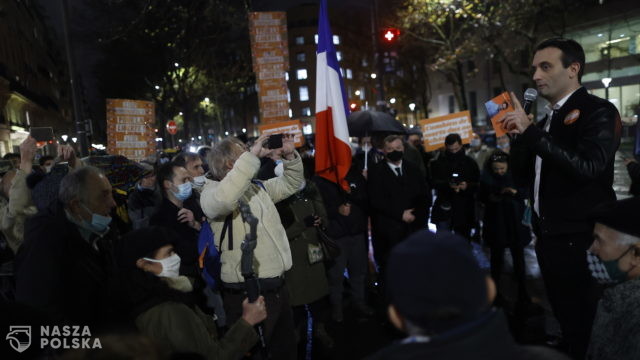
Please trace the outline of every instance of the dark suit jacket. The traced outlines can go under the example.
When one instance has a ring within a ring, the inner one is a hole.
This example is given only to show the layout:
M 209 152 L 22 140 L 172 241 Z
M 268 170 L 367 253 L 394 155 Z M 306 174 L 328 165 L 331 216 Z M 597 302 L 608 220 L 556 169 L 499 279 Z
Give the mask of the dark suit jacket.
M 535 178 L 535 155 L 541 156 L 542 162 L 539 196 L 540 217 L 538 223 L 539 230 L 542 234 L 553 235 L 592 231 L 592 225 L 588 220 L 589 211 L 599 204 L 617 199 L 612 187 L 613 181 L 614 157 L 620 143 L 621 121 L 617 109 L 608 101 L 589 94 L 585 88 L 579 88 L 554 115 L 548 133 L 543 130 L 546 118 L 535 126 L 531 126 L 513 142 L 511 153 L 514 173 L 521 182 L 531 186 L 531 195 L 535 196 L 533 189 Z M 571 121 L 569 114 L 580 112 L 577 120 Z
M 402 171 L 403 175 L 399 177 L 391 170 L 386 161 L 384 161 L 370 168 L 368 176 L 368 186 L 375 245 L 384 252 L 410 234 L 427 226 L 428 212 L 431 202 L 427 185 L 425 178 L 415 165 L 407 161 L 402 161 Z M 412 208 L 416 209 L 413 213 L 417 219 L 409 225 L 401 220 L 404 210 Z

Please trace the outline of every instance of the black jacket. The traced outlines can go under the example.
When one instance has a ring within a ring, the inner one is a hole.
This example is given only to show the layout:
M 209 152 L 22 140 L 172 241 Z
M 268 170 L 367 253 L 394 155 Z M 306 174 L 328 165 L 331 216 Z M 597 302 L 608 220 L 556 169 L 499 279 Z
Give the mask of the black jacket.
M 15 266 L 16 288 L 16 301 L 29 305 L 44 312 L 53 323 L 69 323 L 93 326 L 90 331 L 97 331 L 117 321 L 116 297 L 119 298 L 114 252 L 119 238 L 113 229 L 97 240 L 98 250 L 81 237 L 78 227 L 67 219 L 62 203 L 55 203 L 28 220 L 25 225 L 25 239 L 16 257 Z
M 374 246 L 383 251 L 379 255 L 384 256 L 391 247 L 405 238 L 413 232 L 426 228 L 428 219 L 428 215 L 431 199 L 425 178 L 415 165 L 408 161 L 402 161 L 402 176 L 398 177 L 390 168 L 386 161 L 382 161 L 369 169 L 368 178 L 368 189 L 374 240 Z M 414 208 L 415 221 L 409 224 L 402 221 L 403 211 Z
M 351 192 L 348 194 L 341 189 L 337 184 L 319 176 L 313 178 L 322 196 L 329 220 L 329 226 L 327 230 L 328 235 L 337 238 L 352 235 L 362 234 L 367 231 L 367 225 L 368 217 L 367 210 L 368 206 L 367 189 L 367 185 L 364 177 L 360 174 L 360 170 L 354 165 L 347 174 L 345 178 L 350 186 Z M 346 202 L 351 203 L 351 210 L 348 216 L 341 215 L 338 211 L 338 207 Z
M 192 228 L 186 223 L 182 223 L 178 221 L 178 213 L 181 209 L 166 198 L 163 198 L 162 202 L 154 214 L 151 219 L 151 225 L 160 226 L 174 232 L 176 239 L 174 246 L 175 252 L 181 257 L 180 274 L 192 277 L 199 278 L 198 257 L 199 257 L 197 243 L 200 232 Z M 195 195 L 195 194 L 183 202 L 183 207 L 192 211 L 196 221 L 201 222 L 204 215 L 198 204 Z
M 540 156 L 542 160 L 539 194 L 539 204 L 540 216 L 538 226 L 542 234 L 553 235 L 592 231 L 592 226 L 587 219 L 589 211 L 599 204 L 617 199 L 613 190 L 614 158 L 620 143 L 621 122 L 619 113 L 614 105 L 604 99 L 588 94 L 586 89 L 582 87 L 574 92 L 564 105 L 554 114 L 548 134 L 543 129 L 547 117 L 536 126 L 529 126 L 525 132 L 516 138 L 512 145 L 511 154 L 514 165 L 514 173 L 521 183 L 530 185 L 532 197 L 535 196 L 533 189 L 535 178 L 535 156 Z M 579 112 L 577 120 L 573 121 L 570 115 Z
M 509 332 L 505 317 L 501 312 L 497 312 L 486 322 L 467 331 L 442 339 L 435 338 L 429 343 L 419 343 L 395 344 L 385 348 L 368 358 L 368 360 L 389 360 L 393 359 L 412 360 L 426 359 L 431 360 L 542 360 L 568 360 L 569 358 L 553 350 L 539 347 L 525 347 L 517 345 Z
M 132 223 L 132 229 L 137 229 L 149 226 L 150 219 L 156 209 L 160 204 L 162 200 L 162 196 L 156 186 L 155 190 L 145 189 L 141 189 L 137 186 L 129 195 L 127 203 L 127 208 L 129 217 Z
M 446 221 L 450 220 L 453 226 L 472 226 L 475 220 L 475 194 L 477 190 L 480 173 L 477 163 L 470 157 L 466 156 L 463 150 L 455 154 L 443 153 L 437 160 L 432 163 L 432 183 L 436 191 L 436 200 L 432 212 L 432 222 Z M 467 182 L 467 189 L 456 193 L 450 186 L 453 173 L 458 173 L 460 180 Z
M 631 179 L 631 183 L 629 191 L 630 195 L 636 197 L 640 197 L 640 164 L 636 162 L 630 162 L 627 167 L 628 172 Z
M 478 200 L 482 202 L 485 206 L 483 222 L 483 238 L 490 247 L 502 248 L 507 247 L 518 242 L 521 246 L 525 246 L 531 241 L 530 228 L 524 225 L 522 221 L 524 216 L 525 208 L 524 200 L 529 196 L 526 188 L 517 188 L 514 183 L 510 171 L 503 176 L 494 175 L 491 170 L 487 168 L 483 171 L 478 192 Z M 514 188 L 518 192 L 514 195 L 501 193 L 504 188 Z

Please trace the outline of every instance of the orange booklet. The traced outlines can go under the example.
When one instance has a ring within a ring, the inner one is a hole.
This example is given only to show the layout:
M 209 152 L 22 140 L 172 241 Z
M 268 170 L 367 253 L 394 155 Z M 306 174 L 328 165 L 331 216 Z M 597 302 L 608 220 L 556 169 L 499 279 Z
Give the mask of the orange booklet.
M 514 111 L 514 108 L 508 92 L 504 92 L 489 101 L 485 102 L 485 107 L 489 116 L 490 116 L 493 127 L 496 133 L 496 137 L 504 136 L 506 133 L 502 126 L 499 122 L 506 114 L 506 113 Z

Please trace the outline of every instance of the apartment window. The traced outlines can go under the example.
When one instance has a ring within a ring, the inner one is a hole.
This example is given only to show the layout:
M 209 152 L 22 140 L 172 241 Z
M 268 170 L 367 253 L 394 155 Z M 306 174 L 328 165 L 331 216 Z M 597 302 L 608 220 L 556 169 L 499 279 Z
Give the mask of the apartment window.
M 337 35 L 333 35 L 333 44 L 335 45 L 339 45 L 340 43 L 340 37 Z
M 311 116 L 311 111 L 310 107 L 306 107 L 302 109 L 302 115 L 305 116 Z
M 450 95 L 448 99 L 449 114 L 450 113 L 454 113 L 455 111 L 455 97 L 452 95 Z
M 300 86 L 299 89 L 299 100 L 302 101 L 307 101 L 309 100 L 309 96 L 308 87 L 306 86 Z
M 289 109 L 288 112 L 290 118 L 293 118 L 293 113 L 292 109 Z
M 295 38 L 295 44 L 298 45 L 304 45 L 304 38 L 303 36 L 299 36 Z
M 306 59 L 306 54 L 304 52 L 300 52 L 296 54 L 296 57 L 297 61 L 302 62 L 304 62 Z
M 318 34 L 315 34 L 314 37 L 315 44 L 318 44 Z
M 341 61 L 343 57 L 342 58 L 342 54 L 341 51 L 337 51 L 336 53 L 336 57 L 338 61 Z
M 287 81 L 288 83 L 289 79 L 289 73 L 287 72 L 285 72 L 285 81 Z
M 351 79 L 353 78 L 353 74 L 351 69 L 346 69 L 346 77 L 347 79 Z
M 296 74 L 296 79 L 299 80 L 303 80 L 307 79 L 307 70 L 305 69 L 297 69 Z

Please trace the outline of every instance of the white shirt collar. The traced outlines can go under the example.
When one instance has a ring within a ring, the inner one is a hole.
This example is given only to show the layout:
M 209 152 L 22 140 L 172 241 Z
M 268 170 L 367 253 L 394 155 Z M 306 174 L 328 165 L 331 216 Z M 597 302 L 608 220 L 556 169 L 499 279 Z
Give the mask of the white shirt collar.
M 552 107 L 550 103 L 545 106 L 549 113 L 550 114 L 554 111 L 556 111 L 560 109 L 566 102 L 575 92 L 576 91 L 582 87 L 579 87 L 564 97 L 554 105 Z
M 398 165 L 396 165 L 388 161 L 387 162 L 387 163 L 391 170 L 395 173 L 395 169 L 398 168 L 402 169 L 402 159 Z

